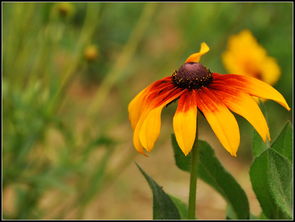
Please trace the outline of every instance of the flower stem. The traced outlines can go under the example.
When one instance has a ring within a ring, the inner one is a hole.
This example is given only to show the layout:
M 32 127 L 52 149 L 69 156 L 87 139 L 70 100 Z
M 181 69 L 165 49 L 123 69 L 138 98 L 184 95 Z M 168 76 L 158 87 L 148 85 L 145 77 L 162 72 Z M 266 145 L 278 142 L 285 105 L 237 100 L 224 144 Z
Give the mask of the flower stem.
M 188 219 L 195 219 L 196 199 L 197 178 L 197 174 L 198 156 L 198 150 L 197 145 L 198 137 L 198 133 L 196 133 L 195 143 L 194 144 L 191 153 L 192 156 L 191 161 L 190 183 L 189 194 L 188 213 Z

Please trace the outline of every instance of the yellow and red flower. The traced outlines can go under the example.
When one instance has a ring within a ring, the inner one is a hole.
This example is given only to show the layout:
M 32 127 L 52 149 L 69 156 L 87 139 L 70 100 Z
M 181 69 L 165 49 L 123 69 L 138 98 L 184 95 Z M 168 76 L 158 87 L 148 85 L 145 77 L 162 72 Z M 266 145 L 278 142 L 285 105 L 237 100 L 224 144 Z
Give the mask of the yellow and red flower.
M 190 152 L 195 141 L 196 131 L 197 110 L 199 109 L 203 114 L 222 145 L 232 156 L 236 156 L 240 141 L 240 136 L 239 127 L 234 116 L 229 110 L 230 110 L 240 115 L 250 122 L 257 131 L 264 141 L 270 138 L 269 130 L 265 119 L 259 107 L 252 96 L 266 99 L 270 99 L 282 105 L 288 110 L 290 109 L 284 98 L 279 92 L 269 85 L 253 77 L 234 74 L 228 74 L 224 75 L 212 72 L 201 64 L 199 63 L 201 56 L 208 52 L 209 48 L 206 43 L 202 43 L 200 51 L 191 55 L 179 69 L 174 72 L 172 76 L 166 77 L 153 83 L 141 91 L 130 103 L 128 107 L 129 113 L 129 118 L 134 132 L 133 139 L 134 146 L 138 152 L 144 154 L 144 150 L 150 152 L 153 148 L 156 141 L 160 133 L 161 123 L 161 115 L 162 109 L 170 103 L 178 99 L 178 106 L 173 119 L 173 126 L 176 138 L 179 146 L 185 155 Z

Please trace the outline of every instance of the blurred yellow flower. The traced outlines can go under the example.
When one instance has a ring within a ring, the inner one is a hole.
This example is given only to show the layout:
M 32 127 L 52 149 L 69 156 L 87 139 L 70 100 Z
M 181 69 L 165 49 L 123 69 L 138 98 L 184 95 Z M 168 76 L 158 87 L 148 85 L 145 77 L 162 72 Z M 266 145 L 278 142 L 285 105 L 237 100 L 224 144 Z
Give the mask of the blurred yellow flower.
M 98 50 L 96 46 L 97 45 L 90 45 L 86 47 L 84 51 L 84 56 L 87 61 L 93 61 L 97 59 L 98 55 Z
M 238 34 L 234 35 L 229 38 L 228 43 L 227 49 L 222 55 L 222 59 L 224 64 L 226 68 L 230 73 L 248 75 L 259 79 L 267 83 L 272 85 L 276 83 L 280 76 L 281 72 L 279 65 L 277 63 L 275 58 L 268 56 L 266 50 L 260 45 L 252 34 L 249 30 L 243 30 Z
M 60 16 L 64 17 L 68 16 L 72 16 L 74 12 L 74 5 L 72 3 L 66 2 L 59 2 L 61 3 L 56 3 L 55 7 L 58 12 Z

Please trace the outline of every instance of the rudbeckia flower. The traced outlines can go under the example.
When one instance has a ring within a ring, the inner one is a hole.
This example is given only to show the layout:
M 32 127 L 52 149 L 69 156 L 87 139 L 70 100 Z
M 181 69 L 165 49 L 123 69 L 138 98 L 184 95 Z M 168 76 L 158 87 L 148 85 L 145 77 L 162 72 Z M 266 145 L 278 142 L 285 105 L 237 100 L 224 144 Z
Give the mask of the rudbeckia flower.
M 239 34 L 233 35 L 229 38 L 227 48 L 222 57 L 223 62 L 227 70 L 231 73 L 235 73 L 244 75 L 248 75 L 259 79 L 267 83 L 272 85 L 276 83 L 279 78 L 281 73 L 280 68 L 276 62 L 275 58 L 268 56 L 266 50 L 260 45 L 252 34 L 249 30 L 242 30 Z
M 235 74 L 224 74 L 213 73 L 207 68 L 199 63 L 201 56 L 208 52 L 209 48 L 206 43 L 202 43 L 200 51 L 189 56 L 183 65 L 176 71 L 172 75 L 159 80 L 153 83 L 141 91 L 130 103 L 128 107 L 129 113 L 129 118 L 134 132 L 133 137 L 133 144 L 137 151 L 143 154 L 145 150 L 149 152 L 153 149 L 155 143 L 160 133 L 161 123 L 161 113 L 163 108 L 173 101 L 178 100 L 178 106 L 175 114 L 173 118 L 173 126 L 177 142 L 184 154 L 187 155 L 191 150 L 195 141 L 196 131 L 197 109 L 203 114 L 222 145 L 232 156 L 236 156 L 240 141 L 240 136 L 239 127 L 234 116 L 230 110 L 240 115 L 250 122 L 257 131 L 264 141 L 270 138 L 269 130 L 265 119 L 259 107 L 252 96 L 266 99 L 270 99 L 282 105 L 288 110 L 290 109 L 283 96 L 271 86 L 253 77 Z

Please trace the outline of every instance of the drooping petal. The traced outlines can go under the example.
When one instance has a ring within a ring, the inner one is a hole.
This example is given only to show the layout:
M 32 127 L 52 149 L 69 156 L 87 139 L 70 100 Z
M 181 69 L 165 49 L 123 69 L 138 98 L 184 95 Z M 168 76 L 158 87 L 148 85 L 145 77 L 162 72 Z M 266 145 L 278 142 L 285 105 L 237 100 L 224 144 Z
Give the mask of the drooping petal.
M 239 127 L 236 120 L 234 116 L 222 102 L 206 87 L 203 87 L 198 90 L 197 105 L 204 115 L 212 129 L 221 143 L 224 147 L 232 156 L 236 156 L 236 152 L 237 152 L 240 141 L 240 136 Z
M 168 104 L 179 97 L 183 92 L 183 90 L 178 88 L 174 88 L 176 89 L 172 89 L 169 93 L 161 95 L 155 99 L 151 108 L 145 115 L 140 118 L 142 118 L 142 122 L 141 126 L 138 122 L 138 126 L 135 131 L 136 131 L 138 127 L 138 132 L 139 140 L 142 146 L 143 147 L 149 152 L 151 151 L 160 133 L 161 123 L 161 113 L 163 108 Z
M 228 91 L 221 91 L 214 90 L 214 92 L 217 96 L 229 109 L 245 118 L 256 130 L 265 142 L 267 139 L 270 140 L 269 128 L 263 114 L 260 109 L 259 107 L 252 97 L 247 94 L 243 93 L 237 93 L 233 91 L 232 92 Z
M 201 47 L 200 51 L 189 56 L 185 62 L 185 63 L 194 62 L 199 62 L 202 55 L 206 54 L 210 49 L 208 45 L 204 42 L 201 43 Z
M 179 146 L 185 155 L 187 155 L 191 150 L 193 146 L 195 139 L 196 134 L 197 114 L 196 94 L 195 90 L 186 90 L 182 95 L 179 100 L 177 109 L 173 119 L 173 126 L 177 142 Z
M 144 113 L 144 109 L 149 105 L 147 99 L 150 96 L 154 94 L 158 94 L 161 90 L 161 93 L 167 91 L 171 89 L 172 82 L 171 81 L 171 77 L 166 77 L 153 83 L 144 89 L 130 102 L 128 106 L 129 118 L 133 130 L 135 129 L 136 125 L 138 122 L 142 113 Z
M 144 148 L 146 148 L 146 150 L 150 152 L 154 146 L 154 144 L 158 137 L 159 137 L 161 125 L 161 114 L 163 107 L 164 106 L 160 106 L 150 111 L 144 120 L 142 125 L 140 129 L 139 136 L 140 141 Z
M 280 104 L 288 110 L 290 110 L 290 108 L 287 103 L 283 96 L 278 91 L 268 84 L 253 77 L 241 75 L 232 74 L 220 75 L 222 74 L 213 73 L 213 81 L 210 85 L 211 88 L 220 89 L 235 89 L 241 92 L 247 93 L 253 96 L 256 96 L 265 99 L 269 99 L 274 101 Z
M 172 84 L 171 77 L 166 77 L 153 83 L 149 86 L 140 92 L 130 103 L 128 107 L 129 117 L 132 127 L 134 131 L 133 136 L 133 144 L 136 150 L 141 153 L 145 155 L 144 148 L 141 143 L 139 139 L 139 132 L 144 121 L 149 112 L 160 103 L 166 99 L 174 92 L 176 87 Z
M 144 103 L 144 99 L 147 94 L 149 91 L 150 86 L 149 86 L 144 89 L 138 94 L 136 96 L 128 105 L 129 119 L 131 123 L 132 129 L 134 130 L 139 119 L 141 114 L 143 105 Z
M 144 155 L 145 155 L 144 151 L 144 147 L 142 146 L 140 141 L 139 138 L 139 129 L 141 128 L 143 120 L 143 118 L 140 118 L 140 119 L 137 124 L 134 130 L 133 137 L 133 144 L 136 150 L 140 153 Z

